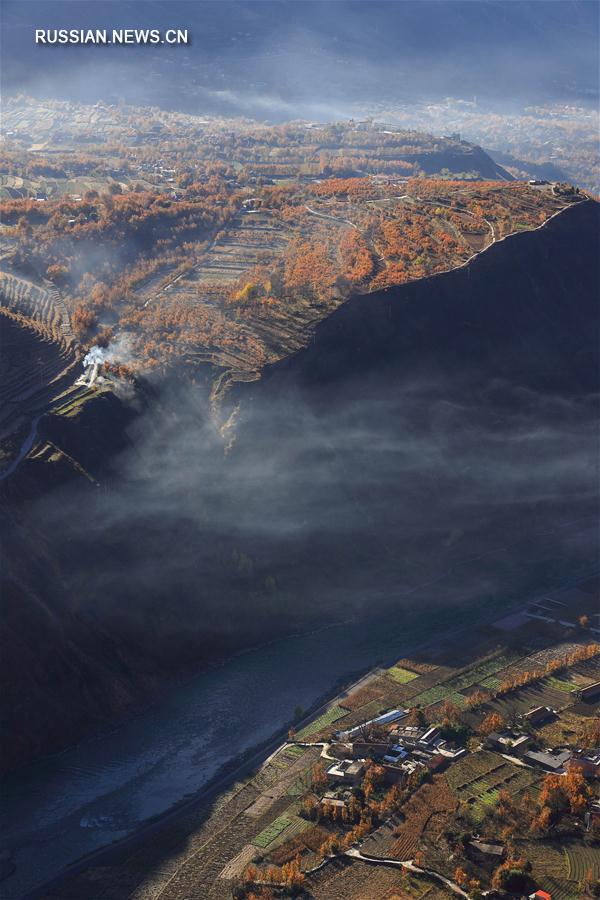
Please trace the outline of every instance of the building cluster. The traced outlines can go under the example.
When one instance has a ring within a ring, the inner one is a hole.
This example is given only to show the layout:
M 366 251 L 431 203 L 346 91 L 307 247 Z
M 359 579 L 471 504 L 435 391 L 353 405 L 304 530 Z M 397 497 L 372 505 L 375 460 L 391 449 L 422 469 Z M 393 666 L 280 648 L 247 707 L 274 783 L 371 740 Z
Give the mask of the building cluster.
M 370 760 L 383 769 L 385 784 L 390 785 L 405 785 L 410 777 L 443 771 L 448 765 L 468 752 L 466 748 L 444 739 L 442 731 L 438 726 L 408 724 L 408 710 L 394 709 L 349 729 L 336 731 L 327 752 L 330 762 L 326 774 L 330 788 L 320 801 L 331 806 L 347 806 L 352 788 L 362 783 Z M 574 748 L 540 748 L 531 729 L 558 717 L 556 710 L 546 706 L 537 706 L 521 715 L 518 725 L 488 735 L 484 741 L 484 746 L 508 757 L 515 758 L 522 764 L 546 773 L 563 774 L 571 770 L 579 770 L 587 778 L 600 777 L 600 748 L 590 751 Z M 597 824 L 600 813 L 600 805 L 589 811 L 590 823 Z
M 443 739 L 439 727 L 409 725 L 405 720 L 408 714 L 407 710 L 395 709 L 345 731 L 337 731 L 328 752 L 337 758 L 326 772 L 329 782 L 350 786 L 358 785 L 366 772 L 367 759 L 375 762 L 384 770 L 386 785 L 403 784 L 413 775 L 441 771 L 453 760 L 467 753 L 465 747 L 458 747 Z
M 488 735 L 485 741 L 487 747 L 501 753 L 519 758 L 524 764 L 555 774 L 562 774 L 570 770 L 579 770 L 586 777 L 600 777 L 600 748 L 588 751 L 576 748 L 539 748 L 533 734 L 527 730 L 527 726 L 536 727 L 558 716 L 557 711 L 547 706 L 539 706 L 533 708 L 520 717 L 520 724 L 514 728 L 508 728 L 500 732 L 494 732 Z M 597 688 L 595 684 L 590 688 Z

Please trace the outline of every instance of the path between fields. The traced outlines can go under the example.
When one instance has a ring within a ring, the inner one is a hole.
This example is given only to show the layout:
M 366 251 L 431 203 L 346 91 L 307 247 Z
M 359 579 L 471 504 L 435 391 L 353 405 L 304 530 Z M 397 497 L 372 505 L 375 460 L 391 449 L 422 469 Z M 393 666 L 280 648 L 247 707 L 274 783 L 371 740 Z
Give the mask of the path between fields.
M 351 227 L 358 231 L 359 230 L 357 225 L 349 220 L 337 217 L 327 214 L 316 211 L 305 204 L 305 209 L 311 214 L 323 219 L 330 220 L 338 224 L 346 225 Z
M 434 871 L 416 866 L 411 860 L 405 861 L 400 861 L 396 859 L 383 857 L 374 857 L 364 853 L 356 848 L 351 848 L 346 850 L 344 855 L 354 859 L 358 859 L 369 864 L 390 866 L 398 868 L 403 868 L 414 873 L 428 876 L 442 883 L 446 886 L 454 893 L 469 900 L 469 895 L 456 883 Z

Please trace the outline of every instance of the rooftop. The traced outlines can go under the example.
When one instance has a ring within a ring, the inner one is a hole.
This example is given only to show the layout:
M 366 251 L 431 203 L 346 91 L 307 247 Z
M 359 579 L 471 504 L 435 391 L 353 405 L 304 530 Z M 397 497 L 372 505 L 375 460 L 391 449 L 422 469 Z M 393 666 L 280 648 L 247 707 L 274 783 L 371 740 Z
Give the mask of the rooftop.
M 561 770 L 568 760 L 571 758 L 572 750 L 565 750 L 555 751 L 549 750 L 547 751 L 530 751 L 525 754 L 523 758 L 534 764 L 540 765 L 555 772 Z

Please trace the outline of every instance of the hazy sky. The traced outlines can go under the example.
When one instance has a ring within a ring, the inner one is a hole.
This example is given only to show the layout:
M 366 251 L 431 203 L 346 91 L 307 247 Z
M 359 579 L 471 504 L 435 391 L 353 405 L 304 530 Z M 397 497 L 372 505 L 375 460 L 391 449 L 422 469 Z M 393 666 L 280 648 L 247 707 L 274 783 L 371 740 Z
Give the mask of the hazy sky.
M 87 2 L 78 0 L 3 0 L 2 82 L 5 90 L 84 100 L 121 99 L 142 104 L 153 103 L 194 112 L 247 113 L 254 116 L 283 118 L 314 113 L 323 117 L 343 114 L 351 102 L 389 98 L 408 101 L 444 96 L 473 97 L 505 105 L 556 99 L 595 103 L 598 95 L 598 3 L 585 0 L 450 0 L 334 2 L 273 2 L 269 0 L 222 0 L 214 2 Z M 161 47 L 35 46 L 34 28 L 123 28 L 127 27 L 187 28 L 191 35 L 191 46 Z

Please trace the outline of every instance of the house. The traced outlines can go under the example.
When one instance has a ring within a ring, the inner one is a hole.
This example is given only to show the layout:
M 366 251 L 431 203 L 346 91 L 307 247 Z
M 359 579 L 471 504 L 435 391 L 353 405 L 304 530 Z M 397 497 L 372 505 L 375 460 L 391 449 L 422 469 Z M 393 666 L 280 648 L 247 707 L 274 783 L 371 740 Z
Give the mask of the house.
M 392 764 L 401 762 L 408 758 L 408 751 L 400 745 L 396 743 L 383 758 L 383 761 Z
M 448 766 L 449 762 L 448 757 L 439 753 L 431 755 L 428 754 L 428 758 L 424 762 L 430 772 L 441 772 Z
M 556 716 L 556 711 L 548 706 L 538 706 L 530 709 L 520 717 L 523 722 L 526 722 L 535 727 L 547 721 Z
M 505 855 L 505 849 L 504 845 L 497 843 L 483 842 L 479 840 L 471 840 L 468 845 L 480 853 L 487 856 L 498 857 L 499 859 L 503 859 Z
M 407 759 L 402 762 L 390 763 L 383 762 L 382 765 L 385 772 L 385 784 L 389 786 L 394 784 L 403 783 L 412 775 L 420 770 L 424 770 L 425 766 L 422 762 L 412 759 Z
M 332 756 L 338 759 L 347 759 L 353 757 L 354 749 L 354 745 L 350 743 L 345 743 L 338 742 L 330 744 L 329 751 Z
M 595 700 L 600 698 L 600 680 L 577 691 L 577 698 L 586 702 L 594 702 Z
M 551 894 L 545 891 L 540 889 L 534 893 L 529 896 L 529 900 L 552 900 Z
M 356 785 L 360 782 L 364 774 L 365 770 L 364 760 L 358 760 L 352 761 L 348 760 L 344 760 L 335 763 L 328 768 L 326 773 L 328 778 L 334 781 Z
M 327 791 L 319 801 L 322 806 L 332 808 L 338 808 L 342 809 L 347 807 L 352 796 L 351 791 L 345 791 L 339 795 L 332 791 Z
M 510 730 L 506 730 L 500 733 L 494 732 L 487 736 L 485 743 L 490 747 L 501 752 L 516 754 L 522 753 L 532 742 L 531 736 Z
M 408 714 L 406 710 L 393 709 L 375 718 L 361 724 L 347 731 L 341 731 L 336 733 L 335 737 L 342 740 L 347 740 L 361 733 L 361 731 L 369 726 L 387 726 L 404 717 Z
M 403 772 L 405 776 L 409 776 L 416 773 L 420 770 L 424 770 L 425 768 L 424 764 L 416 760 L 409 759 L 402 763 L 398 768 Z
M 401 741 L 403 745 L 410 747 L 415 747 L 428 731 L 428 727 L 424 727 L 405 725 L 400 724 L 396 729 L 395 727 L 393 734 L 397 740 Z
M 540 767 L 548 771 L 558 774 L 562 774 L 565 770 L 565 766 L 572 754 L 572 750 L 548 750 L 546 751 L 529 751 L 523 755 L 523 760 L 533 766 Z
M 600 747 L 590 751 L 585 751 L 581 749 L 574 750 L 571 758 L 568 763 L 569 770 L 575 769 L 581 771 L 584 776 L 589 777 L 596 777 L 600 776 Z
M 436 743 L 435 748 L 435 754 L 443 757 L 447 759 L 455 760 L 461 757 L 467 753 L 467 749 L 463 746 L 456 746 L 447 741 L 443 740 Z
M 440 733 L 440 728 L 435 726 L 430 728 L 422 735 L 418 741 L 418 744 L 424 747 L 428 747 L 433 744 L 435 740 L 439 737 Z

